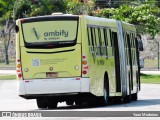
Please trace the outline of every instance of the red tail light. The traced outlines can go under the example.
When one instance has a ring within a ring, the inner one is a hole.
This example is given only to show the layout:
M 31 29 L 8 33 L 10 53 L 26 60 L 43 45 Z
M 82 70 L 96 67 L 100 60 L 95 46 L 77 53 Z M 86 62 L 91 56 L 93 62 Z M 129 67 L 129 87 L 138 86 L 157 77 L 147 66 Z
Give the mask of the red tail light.
M 88 69 L 88 65 L 86 64 L 88 64 L 86 55 L 84 53 L 82 56 L 82 76 L 85 76 L 87 73 Z
M 20 22 L 23 23 L 24 23 L 24 19 L 20 19 Z
M 88 73 L 87 72 L 86 70 L 82 70 L 84 71 L 82 72 L 84 75 Z
M 18 78 L 21 78 L 22 76 L 22 74 L 18 74 Z
M 87 57 L 85 56 L 81 57 L 84 59 Z
M 87 70 L 88 70 L 88 66 L 84 66 L 83 68 Z
M 21 65 L 21 60 L 19 58 L 15 61 L 17 61 L 16 64 L 17 64 L 16 67 L 17 72 L 17 76 L 20 80 L 22 78 Z

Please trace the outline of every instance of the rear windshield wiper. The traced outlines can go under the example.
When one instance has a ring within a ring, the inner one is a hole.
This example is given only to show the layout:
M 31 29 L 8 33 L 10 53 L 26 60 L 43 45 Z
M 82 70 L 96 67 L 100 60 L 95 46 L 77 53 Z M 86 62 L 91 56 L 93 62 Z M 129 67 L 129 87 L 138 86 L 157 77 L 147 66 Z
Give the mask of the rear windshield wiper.
M 39 40 L 39 38 L 35 28 L 32 29 L 35 35 L 37 40 Z

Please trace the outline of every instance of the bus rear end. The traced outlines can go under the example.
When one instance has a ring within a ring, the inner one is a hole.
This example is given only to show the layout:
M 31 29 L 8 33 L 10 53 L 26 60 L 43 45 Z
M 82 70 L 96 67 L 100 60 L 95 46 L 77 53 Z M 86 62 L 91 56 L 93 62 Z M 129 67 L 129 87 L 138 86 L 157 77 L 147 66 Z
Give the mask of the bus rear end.
M 89 92 L 89 78 L 82 78 L 83 73 L 82 68 L 82 59 L 83 59 L 81 47 L 81 42 L 80 21 L 79 16 L 72 16 L 62 15 L 60 16 L 48 16 L 31 18 L 21 19 L 17 20 L 16 24 L 16 50 L 17 76 L 19 88 L 19 95 L 27 99 L 37 99 L 38 107 L 41 108 L 46 108 L 47 106 L 54 107 L 53 102 L 49 101 L 53 96 L 55 103 L 62 101 L 68 98 L 63 96 L 71 96 L 76 94 Z M 54 99 L 60 97 L 58 96 L 62 96 L 61 99 Z M 44 101 L 47 101 L 44 106 Z

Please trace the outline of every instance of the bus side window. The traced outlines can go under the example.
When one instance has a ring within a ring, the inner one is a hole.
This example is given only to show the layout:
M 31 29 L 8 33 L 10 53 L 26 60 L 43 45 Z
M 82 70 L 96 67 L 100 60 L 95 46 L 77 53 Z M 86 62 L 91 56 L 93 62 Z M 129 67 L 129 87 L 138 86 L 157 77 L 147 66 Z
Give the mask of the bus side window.
M 94 38 L 95 40 L 94 33 L 94 28 L 92 27 L 90 28 L 91 34 L 91 52 L 94 53 L 95 49 Z
M 102 39 L 101 30 L 102 29 L 98 28 L 98 34 L 99 38 L 98 36 L 99 40 L 99 42 L 98 49 L 99 47 L 100 56 L 104 55 L 103 54 L 102 49 Z
M 127 44 L 126 37 L 126 32 L 123 32 L 124 45 L 126 49 L 127 48 Z
M 132 56 L 132 50 L 130 49 L 132 49 L 131 45 L 132 47 L 131 42 L 131 37 L 129 33 L 127 33 L 127 40 L 128 50 L 128 54 L 127 58 L 128 56 L 127 62 L 128 60 L 128 65 L 131 65 L 132 63 L 132 58 L 131 60 Z
M 94 47 L 93 45 L 94 49 L 94 53 L 97 54 L 97 46 L 96 35 L 97 37 L 96 32 L 96 28 L 94 26 L 92 29 L 93 37 L 93 41 Z
M 136 35 L 137 34 L 133 33 L 133 37 L 134 47 L 134 65 L 137 65 L 137 58 L 136 47 L 136 43 L 135 39 Z
M 99 41 L 99 39 L 98 28 L 97 27 L 93 30 L 95 30 L 95 35 L 94 33 L 95 37 L 95 50 L 96 56 L 100 56 Z
M 107 29 L 105 28 L 103 29 L 104 35 L 104 40 L 106 41 L 104 41 L 106 46 L 108 46 L 108 36 Z
M 130 45 L 131 51 L 131 61 L 133 66 L 134 60 L 133 56 L 134 58 L 133 51 L 133 43 L 132 34 L 129 34 Z
M 132 61 L 132 65 L 136 64 L 135 63 L 135 47 L 134 40 L 133 36 L 134 38 L 133 33 L 130 34 L 131 42 L 131 51 Z
M 115 67 L 115 73 L 116 87 L 116 92 L 121 92 L 121 88 L 122 88 L 121 84 L 121 80 L 120 65 L 120 58 L 119 53 L 120 55 L 119 47 L 118 38 L 117 34 L 118 36 L 117 32 L 112 32 L 112 36 L 113 42 L 112 41 L 113 45 L 113 51 L 114 55 Z
M 137 47 L 135 45 L 135 35 L 136 34 L 132 33 L 133 44 L 133 48 Z
M 91 28 L 89 27 L 87 27 L 88 42 L 89 48 L 89 49 L 91 53 L 93 52 L 92 39 L 91 32 Z
M 126 58 L 126 63 L 128 66 L 128 51 L 127 38 L 127 33 L 125 32 L 123 32 L 123 36 L 125 49 L 125 52 L 126 56 L 125 54 Z
M 112 39 L 113 35 L 112 37 L 112 32 L 110 28 L 109 31 L 108 29 L 109 35 L 108 46 L 111 47 L 112 47 L 113 37 Z
M 132 34 L 130 32 L 129 36 L 131 48 L 132 48 L 133 44 L 132 38 Z
M 105 28 L 103 28 L 102 32 L 104 33 L 102 34 L 104 39 L 103 40 L 103 44 L 105 53 L 104 55 L 107 59 L 108 57 L 108 52 L 107 48 L 108 44 L 108 40 L 107 29 Z
M 107 39 L 105 40 L 107 40 L 106 45 L 107 43 L 107 51 L 108 57 L 114 56 L 113 55 L 112 42 L 113 38 L 112 40 L 112 34 L 110 29 L 106 29 L 106 33 L 107 31 L 106 35 Z

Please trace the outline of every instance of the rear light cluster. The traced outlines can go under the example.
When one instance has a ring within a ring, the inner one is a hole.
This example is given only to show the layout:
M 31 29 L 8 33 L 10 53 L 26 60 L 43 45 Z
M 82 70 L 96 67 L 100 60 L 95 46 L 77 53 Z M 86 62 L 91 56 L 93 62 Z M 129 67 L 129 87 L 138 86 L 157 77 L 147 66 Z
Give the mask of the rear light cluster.
M 16 73 L 17 71 L 17 76 L 19 79 L 22 78 L 21 66 L 21 62 L 20 59 L 17 59 L 16 64 L 16 71 L 17 69 Z
M 82 76 L 86 75 L 88 71 L 88 66 L 87 59 L 85 54 L 83 54 L 82 57 Z
M 24 19 L 20 19 L 20 22 L 23 23 L 24 23 Z

